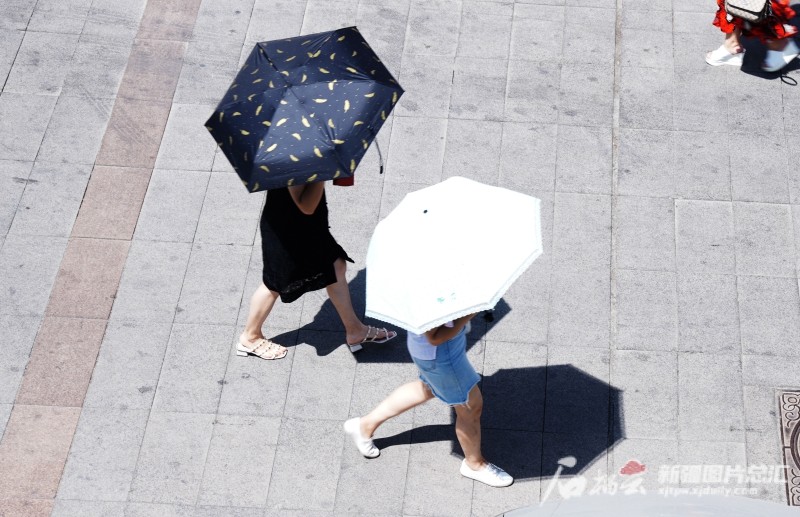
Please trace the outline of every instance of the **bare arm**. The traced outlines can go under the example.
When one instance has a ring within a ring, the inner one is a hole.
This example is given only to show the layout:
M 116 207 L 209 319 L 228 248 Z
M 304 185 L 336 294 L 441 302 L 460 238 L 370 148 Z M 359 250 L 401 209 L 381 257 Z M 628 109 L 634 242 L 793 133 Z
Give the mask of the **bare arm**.
M 289 193 L 297 206 L 304 215 L 312 215 L 318 206 L 324 192 L 324 182 L 317 182 L 296 186 L 288 187 Z
M 453 321 L 453 327 L 447 327 L 443 325 L 435 328 L 425 333 L 427 339 L 433 346 L 438 346 L 456 336 L 461 330 L 476 314 L 475 313 L 459 318 Z

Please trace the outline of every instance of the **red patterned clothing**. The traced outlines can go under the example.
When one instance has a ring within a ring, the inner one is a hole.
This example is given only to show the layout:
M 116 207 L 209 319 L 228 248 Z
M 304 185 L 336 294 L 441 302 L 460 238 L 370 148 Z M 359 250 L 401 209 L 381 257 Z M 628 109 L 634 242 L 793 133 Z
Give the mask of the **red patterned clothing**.
M 733 32 L 737 28 L 741 30 L 743 36 L 757 38 L 763 43 L 770 39 L 781 39 L 793 36 L 797 33 L 797 28 L 789 25 L 789 21 L 795 16 L 795 11 L 789 7 L 789 0 L 771 0 L 773 15 L 760 23 L 754 24 L 733 16 L 729 22 L 728 15 L 724 7 L 724 0 L 717 0 L 718 8 L 713 24 L 726 34 Z

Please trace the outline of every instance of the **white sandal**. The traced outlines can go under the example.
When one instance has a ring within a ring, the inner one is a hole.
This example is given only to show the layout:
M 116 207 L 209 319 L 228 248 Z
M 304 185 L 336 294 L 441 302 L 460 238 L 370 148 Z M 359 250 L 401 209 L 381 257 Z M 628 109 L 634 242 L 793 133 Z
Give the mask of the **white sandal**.
M 714 66 L 728 65 L 741 67 L 743 62 L 744 50 L 738 53 L 733 54 L 723 45 L 706 54 L 705 60 L 709 65 Z
M 768 50 L 764 61 L 762 65 L 762 70 L 769 72 L 776 72 L 786 67 L 800 54 L 800 50 L 793 39 L 789 39 L 788 43 L 784 49 L 780 51 L 774 50 Z

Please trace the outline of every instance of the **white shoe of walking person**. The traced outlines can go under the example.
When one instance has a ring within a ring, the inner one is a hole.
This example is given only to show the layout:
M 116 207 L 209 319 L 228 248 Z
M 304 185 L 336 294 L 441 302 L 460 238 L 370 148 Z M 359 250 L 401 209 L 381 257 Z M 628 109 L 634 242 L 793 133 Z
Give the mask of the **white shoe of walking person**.
M 363 437 L 360 430 L 360 417 L 348 419 L 344 424 L 344 431 L 351 436 L 356 446 L 363 456 L 370 458 L 375 458 L 380 455 L 380 451 L 373 443 L 372 439 Z
M 491 463 L 487 463 L 481 470 L 473 470 L 467 465 L 466 460 L 462 460 L 460 472 L 463 476 L 483 483 L 493 487 L 506 487 L 512 484 L 515 479 L 502 469 Z
M 731 53 L 724 44 L 713 51 L 707 53 L 705 59 L 708 64 L 714 66 L 728 65 L 742 67 L 743 61 L 744 51 L 736 53 Z
M 776 72 L 787 66 L 800 54 L 800 50 L 793 39 L 789 39 L 788 43 L 784 49 L 780 51 L 774 50 L 768 50 L 764 61 L 762 65 L 762 70 L 769 72 Z

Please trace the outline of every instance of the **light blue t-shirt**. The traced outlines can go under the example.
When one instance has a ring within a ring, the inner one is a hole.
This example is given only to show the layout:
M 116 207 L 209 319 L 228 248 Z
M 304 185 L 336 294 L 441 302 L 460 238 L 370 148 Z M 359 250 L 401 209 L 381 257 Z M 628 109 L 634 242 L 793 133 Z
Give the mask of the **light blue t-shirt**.
M 424 334 L 420 335 L 409 332 L 407 334 L 407 345 L 410 355 L 415 358 L 425 360 L 432 360 L 436 358 L 436 354 L 437 346 L 432 345 Z M 453 322 L 449 321 L 443 325 L 449 327 L 453 327 Z M 469 321 L 465 327 L 467 333 L 469 331 Z

